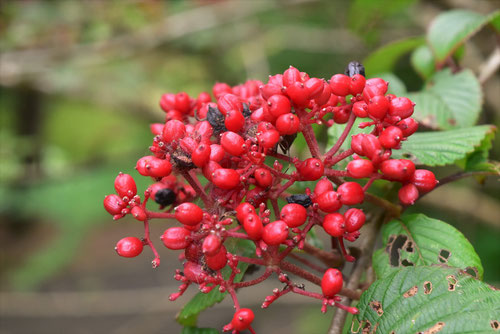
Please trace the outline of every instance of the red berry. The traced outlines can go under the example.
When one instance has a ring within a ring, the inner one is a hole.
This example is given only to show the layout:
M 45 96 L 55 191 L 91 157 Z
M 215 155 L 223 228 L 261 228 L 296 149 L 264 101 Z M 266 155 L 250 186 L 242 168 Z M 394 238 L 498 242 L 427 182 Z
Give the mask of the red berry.
M 376 96 L 384 96 L 387 91 L 388 87 L 388 83 L 382 79 L 380 78 L 372 78 L 367 80 L 366 81 L 365 88 L 363 91 L 363 96 L 366 102 L 367 102 L 371 99 Z
M 131 213 L 134 218 L 140 221 L 145 221 L 147 218 L 147 216 L 144 210 L 139 206 L 135 206 L 131 209 Z
M 390 180 L 402 182 L 410 180 L 415 171 L 415 167 L 414 163 L 409 160 L 403 159 L 397 160 L 399 159 L 393 159 L 384 161 L 380 165 L 380 169 L 384 176 Z
M 171 120 L 167 122 L 166 123 L 163 129 L 162 136 L 163 140 L 167 143 L 170 143 L 176 140 L 178 140 L 184 137 L 186 130 L 184 123 L 178 120 Z
M 232 93 L 232 89 L 228 84 L 224 83 L 217 83 L 213 86 L 212 90 L 213 94 L 217 99 L 221 96 L 225 94 L 229 94 Z
M 324 81 L 320 79 L 316 78 L 311 78 L 304 83 L 307 91 L 308 91 L 310 100 L 311 99 L 315 99 L 319 98 L 322 94 L 324 89 Z
M 296 105 L 300 107 L 304 107 L 308 104 L 309 93 L 307 89 L 303 83 L 301 82 L 295 82 L 294 84 L 290 86 L 286 86 L 286 93 L 290 98 L 293 102 Z
M 356 102 L 353 104 L 352 111 L 357 117 L 364 118 L 368 117 L 368 105 L 363 101 L 358 101 L 360 102 Z
M 271 172 L 268 170 L 264 168 L 259 168 L 255 170 L 254 175 L 256 181 L 259 186 L 263 188 L 266 188 L 272 185 L 273 181 L 273 177 Z
M 344 215 L 345 219 L 345 228 L 346 232 L 351 233 L 357 231 L 364 225 L 366 218 L 366 217 L 363 211 L 359 209 L 355 208 L 350 208 L 352 209 L 347 210 Z
M 294 134 L 298 132 L 300 126 L 300 122 L 299 118 L 295 115 L 291 113 L 287 113 L 278 117 L 276 121 L 276 128 L 278 131 L 280 135 L 290 135 Z
M 221 145 L 225 151 L 234 156 L 240 156 L 246 152 L 245 140 L 241 136 L 236 133 L 231 131 L 226 131 L 228 132 L 223 133 L 221 137 Z
M 334 94 L 340 96 L 345 96 L 349 94 L 350 92 L 351 78 L 343 74 L 336 74 L 331 77 L 331 78 L 329 82 L 330 87 L 333 93 Z
M 371 117 L 371 118 L 380 120 L 384 118 L 387 113 L 389 106 L 389 101 L 383 96 L 374 96 L 371 100 L 370 98 L 367 108 L 368 113 Z
M 185 225 L 194 226 L 198 224 L 202 221 L 203 217 L 203 211 L 197 204 L 187 202 L 181 204 L 175 208 L 175 218 L 180 222 Z
M 173 250 L 186 249 L 190 244 L 189 237 L 191 233 L 188 229 L 181 227 L 173 227 L 164 231 L 163 235 L 160 238 L 164 245 L 168 248 Z
M 211 144 L 210 147 L 210 160 L 212 161 L 219 162 L 224 158 L 225 152 L 224 148 L 220 145 L 216 144 Z
M 292 66 L 291 66 L 283 73 L 282 80 L 283 84 L 285 87 L 289 87 L 293 85 L 294 83 L 298 82 L 302 83 L 302 79 L 301 74 L 299 70 Z
M 410 136 L 418 130 L 418 122 L 412 118 L 407 118 L 402 120 L 396 124 L 402 131 L 404 137 L 408 137 Z
M 340 124 L 344 124 L 348 122 L 351 112 L 347 109 L 341 108 L 343 109 L 337 109 L 333 111 L 333 119 L 335 123 Z
M 328 191 L 324 193 L 315 198 L 314 200 L 318 205 L 321 210 L 328 213 L 331 213 L 336 211 L 339 210 L 342 205 L 342 203 L 340 200 L 339 195 L 337 192 L 333 191 Z
M 360 94 L 362 93 L 366 83 L 366 80 L 364 76 L 360 74 L 355 74 L 355 75 L 351 77 L 350 87 L 349 85 L 350 94 L 356 96 L 354 95 Z
M 322 291 L 324 296 L 328 298 L 332 298 L 340 292 L 342 288 L 343 284 L 343 280 L 342 273 L 337 269 L 333 268 L 329 268 L 325 273 L 322 278 L 321 285 Z
M 248 215 L 253 213 L 254 214 L 256 213 L 255 209 L 251 204 L 247 202 L 242 202 L 244 203 L 240 203 L 236 208 L 236 216 L 237 220 L 241 223 L 243 222 L 245 217 Z
M 240 174 L 236 170 L 223 168 L 219 168 L 213 172 L 212 177 L 212 181 L 218 188 L 229 190 L 234 188 L 238 186 L 240 182 Z
M 370 160 L 362 159 L 356 159 L 350 162 L 349 162 L 347 166 L 347 170 L 350 176 L 354 178 L 364 178 L 369 177 L 373 174 L 375 170 L 373 164 Z
M 313 181 L 317 180 L 323 176 L 324 170 L 324 166 L 321 160 L 314 158 L 307 158 L 303 163 L 299 165 L 298 170 L 300 174 L 302 180 L 307 181 Z
M 405 185 L 398 191 L 398 196 L 401 203 L 405 205 L 412 205 L 418 199 L 419 195 L 418 189 L 417 188 L 414 184 L 410 183 L 409 183 Z
M 271 115 L 275 118 L 276 118 L 284 114 L 290 113 L 291 109 L 291 104 L 289 99 L 283 95 L 273 95 L 267 100 L 268 108 L 269 111 Z
M 356 154 L 364 156 L 365 154 L 362 145 L 363 142 L 365 137 L 368 136 L 365 134 L 356 134 L 358 135 L 353 135 L 351 138 L 351 148 Z
M 139 239 L 135 237 L 128 237 L 121 239 L 116 245 L 115 249 L 118 254 L 119 255 L 123 257 L 135 257 L 139 255 L 142 251 L 143 249 L 143 242 Z
M 196 124 L 195 129 L 196 134 L 200 136 L 203 139 L 208 139 L 212 136 L 213 132 L 213 128 L 211 124 L 207 121 L 201 121 Z
M 287 239 L 288 235 L 288 227 L 286 223 L 282 220 L 277 220 L 265 226 L 263 233 L 262 238 L 266 244 L 271 245 L 279 245 Z
M 175 94 L 167 93 L 169 94 L 164 94 L 161 96 L 160 103 L 160 107 L 166 112 L 167 112 L 175 108 Z
M 306 221 L 307 217 L 307 210 L 303 206 L 299 204 L 292 203 L 284 206 L 281 211 L 280 216 L 283 221 L 289 226 L 287 227 L 294 228 L 300 226 Z
M 226 113 L 225 122 L 225 126 L 228 130 L 236 132 L 240 131 L 243 127 L 245 123 L 245 119 L 241 111 L 237 110 L 231 110 Z
M 371 134 L 366 134 L 363 138 L 361 143 L 363 154 L 364 155 L 372 160 L 381 153 L 382 147 L 377 137 Z
M 314 195 L 317 196 L 329 191 L 333 191 L 334 189 L 333 185 L 328 179 L 324 178 L 320 180 L 319 180 L 316 185 L 314 191 Z
M 156 157 L 152 156 L 145 156 L 137 161 L 136 168 L 139 173 L 144 176 L 149 176 L 157 178 L 165 177 L 171 174 L 172 166 L 170 161 L 165 159 L 160 159 Z
M 344 234 L 345 228 L 345 221 L 344 216 L 338 213 L 330 213 L 324 217 L 323 223 L 323 227 L 326 232 L 330 235 L 334 237 L 340 237 Z
M 185 249 L 184 253 L 186 260 L 192 262 L 196 263 L 200 263 L 203 254 L 202 253 L 201 248 L 199 244 L 193 242 L 188 245 Z
M 345 182 L 338 187 L 337 192 L 339 194 L 341 202 L 346 205 L 354 205 L 362 203 L 364 199 L 364 192 L 362 186 L 355 182 Z
M 220 249 L 219 250 L 215 255 L 211 256 L 205 255 L 205 257 L 206 265 L 211 269 L 215 271 L 217 271 L 225 267 L 225 266 L 227 262 L 227 251 L 224 245 L 221 245 Z
M 213 174 L 216 170 L 221 168 L 221 166 L 216 162 L 211 160 L 203 167 L 202 172 L 206 179 L 212 182 Z
M 225 116 L 226 116 L 227 112 L 234 110 L 237 110 L 241 112 L 243 109 L 242 102 L 241 104 L 241 99 L 237 96 L 233 94 L 224 94 L 218 98 L 217 104 L 220 112 Z
M 434 173 L 430 171 L 422 169 L 417 169 L 412 176 L 410 182 L 414 184 L 417 188 L 420 193 L 425 193 L 430 191 L 434 189 L 438 182 L 435 177 Z
M 258 136 L 259 143 L 262 147 L 270 149 L 274 147 L 279 141 L 280 139 L 280 135 L 278 131 L 274 129 L 270 129 L 268 130 L 263 132 L 259 135 Z
M 113 194 L 106 196 L 103 202 L 105 210 L 112 215 L 117 215 L 121 214 L 122 210 L 128 205 L 117 195 Z
M 401 129 L 395 126 L 389 126 L 380 134 L 378 138 L 381 145 L 385 148 L 391 149 L 397 147 L 402 139 L 403 139 L 403 133 Z
M 264 231 L 264 227 L 260 218 L 257 214 L 253 213 L 248 213 L 243 219 L 243 225 L 244 229 L 250 238 L 250 239 L 255 240 L 260 240 L 262 237 Z
M 207 164 L 210 159 L 211 149 L 211 145 L 202 143 L 193 151 L 191 156 L 192 160 L 193 163 L 198 167 L 202 167 L 206 164 Z
M 410 117 L 413 113 L 414 109 L 414 103 L 409 99 L 405 97 L 396 97 L 390 101 L 389 110 L 389 115 L 394 116 L 401 117 L 399 118 L 403 119 Z
M 324 105 L 324 104 L 328 103 L 331 98 L 335 98 L 334 99 L 331 103 L 332 107 L 337 105 L 337 97 L 336 95 L 332 95 L 331 89 L 328 83 L 324 81 L 323 82 L 323 88 L 322 92 L 319 96 L 315 98 L 315 102 L 320 106 Z
M 210 234 L 203 240 L 202 247 L 202 251 L 205 255 L 209 256 L 213 256 L 217 254 L 219 251 L 222 245 L 222 241 L 219 237 L 214 234 Z
M 150 129 L 152 134 L 156 136 L 162 134 L 164 126 L 164 124 L 160 123 L 152 123 L 154 124 L 150 124 Z
M 254 319 L 254 314 L 252 310 L 247 308 L 242 308 L 236 312 L 235 313 L 231 322 L 232 327 L 237 331 L 242 331 L 249 328 Z

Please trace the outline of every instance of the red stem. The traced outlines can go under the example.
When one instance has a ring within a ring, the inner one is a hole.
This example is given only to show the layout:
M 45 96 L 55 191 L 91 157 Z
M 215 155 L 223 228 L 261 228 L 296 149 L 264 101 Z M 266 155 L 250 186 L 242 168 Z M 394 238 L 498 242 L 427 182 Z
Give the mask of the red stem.
M 351 130 L 355 121 L 356 117 L 352 112 L 347 123 L 341 135 L 333 147 L 325 154 L 324 159 L 325 160 L 327 160 L 335 154 L 339 150 L 341 146 L 344 142 L 347 136 Z
M 262 282 L 267 279 L 271 275 L 274 270 L 269 267 L 266 267 L 266 269 L 264 273 L 259 277 L 253 280 L 244 282 L 234 283 L 233 286 L 236 289 L 240 288 L 247 287 L 258 284 Z
M 205 207 L 210 207 L 212 203 L 212 200 L 208 197 L 196 176 L 193 177 L 188 171 L 182 171 L 181 173 L 185 180 L 191 185 L 199 197 L 201 198 L 205 205 Z

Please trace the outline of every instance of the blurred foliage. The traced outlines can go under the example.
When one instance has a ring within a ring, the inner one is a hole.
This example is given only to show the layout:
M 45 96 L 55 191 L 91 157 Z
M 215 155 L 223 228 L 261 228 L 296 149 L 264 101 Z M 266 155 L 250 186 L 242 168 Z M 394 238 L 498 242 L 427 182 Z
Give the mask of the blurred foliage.
M 161 93 L 184 91 L 196 96 L 200 91 L 210 91 L 213 82 L 220 81 L 236 84 L 250 78 L 265 80 L 268 74 L 281 72 L 291 64 L 312 75 L 326 78 L 335 72 L 342 72 L 346 63 L 354 59 L 366 59 L 374 64 L 366 69 L 370 75 L 384 72 L 394 92 L 418 90 L 433 72 L 427 61 L 415 65 L 416 52 L 429 55 L 421 46 L 426 27 L 413 13 L 431 8 L 431 14 L 447 9 L 445 5 L 436 7 L 433 1 L 384 0 L 382 4 L 368 0 L 342 1 L 296 1 L 289 4 L 281 1 L 100 1 L 11 1 L 2 1 L 0 27 L 0 193 L 1 239 L 22 243 L 27 235 L 16 231 L 12 224 L 49 224 L 54 236 L 21 259 L 9 258 L 9 242 L 2 250 L 6 272 L 3 278 L 11 287 L 22 289 L 36 288 L 43 281 L 49 279 L 73 258 L 84 236 L 112 221 L 102 208 L 102 197 L 112 191 L 114 176 L 120 171 L 135 173 L 132 169 L 137 158 L 145 154 L 151 138 L 148 127 L 149 122 L 164 120 L 158 102 Z M 489 231 L 478 221 L 477 228 L 464 231 L 474 245 L 484 264 L 486 281 L 498 280 L 500 269 L 495 261 L 499 230 Z M 388 58 L 379 47 L 399 39 L 402 44 L 392 44 L 399 54 Z M 484 54 L 491 52 L 490 39 L 470 42 Z M 488 101 L 485 107 L 491 123 L 499 124 L 499 114 Z M 25 106 L 24 89 L 38 98 L 35 107 Z M 486 0 L 477 9 L 486 14 L 495 6 Z M 497 185 L 487 187 L 487 192 L 499 199 Z M 459 216 L 449 211 L 449 217 L 432 216 L 450 222 Z M 500 157 L 499 145 L 493 143 L 492 157 Z M 145 189 L 147 179 L 138 177 L 138 189 Z M 420 205 L 418 211 L 436 210 Z M 467 56 L 467 45 L 462 50 Z

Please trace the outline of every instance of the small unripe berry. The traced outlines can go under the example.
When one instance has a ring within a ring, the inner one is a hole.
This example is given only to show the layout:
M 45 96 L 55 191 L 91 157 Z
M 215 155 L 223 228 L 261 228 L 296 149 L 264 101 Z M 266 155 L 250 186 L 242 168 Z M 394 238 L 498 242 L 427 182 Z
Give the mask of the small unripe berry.
M 135 237 L 128 237 L 121 239 L 117 244 L 115 248 L 115 249 L 118 254 L 119 255 L 123 257 L 135 257 L 139 255 L 142 251 L 143 249 L 143 242 L 139 239 Z

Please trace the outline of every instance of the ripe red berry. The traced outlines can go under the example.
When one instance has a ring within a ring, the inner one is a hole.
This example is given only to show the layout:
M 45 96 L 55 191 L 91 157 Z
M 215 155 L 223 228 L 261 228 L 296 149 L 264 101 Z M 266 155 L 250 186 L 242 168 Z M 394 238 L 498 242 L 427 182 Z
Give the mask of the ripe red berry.
M 213 95 L 218 99 L 220 97 L 225 94 L 229 94 L 232 93 L 232 87 L 225 83 L 217 83 L 213 86 L 212 91 Z
M 402 131 L 404 137 L 408 137 L 410 136 L 418 130 L 418 122 L 412 118 L 407 118 L 402 120 L 396 124 Z
M 205 255 L 209 256 L 213 256 L 217 254 L 218 253 L 220 249 L 222 244 L 222 240 L 217 236 L 214 234 L 210 234 L 203 240 L 202 247 L 202 251 Z
M 387 91 L 388 87 L 388 83 L 382 79 L 380 78 L 372 78 L 367 80 L 366 81 L 365 88 L 363 91 L 363 96 L 366 102 L 367 102 L 371 99 L 376 96 L 384 96 Z
M 344 234 L 345 228 L 345 221 L 344 216 L 338 213 L 330 213 L 324 217 L 323 223 L 323 227 L 326 232 L 330 235 L 334 237 L 340 237 Z
M 143 242 L 139 239 L 135 237 L 128 237 L 121 239 L 116 245 L 115 249 L 118 254 L 119 255 L 123 257 L 135 257 L 139 255 L 142 251 L 143 249 Z
M 324 81 L 320 79 L 316 78 L 311 78 L 304 83 L 304 84 L 309 94 L 309 99 L 315 99 L 319 98 L 322 94 L 323 93 Z
M 294 83 L 298 82 L 302 83 L 302 79 L 301 74 L 299 70 L 292 66 L 290 66 L 283 74 L 282 78 L 282 82 L 285 87 L 289 87 L 293 85 Z
M 140 221 L 145 221 L 147 218 L 147 216 L 144 210 L 139 206 L 135 206 L 131 209 L 131 213 L 134 218 Z
M 262 238 L 266 244 L 271 245 L 279 245 L 287 239 L 288 235 L 288 227 L 286 223 L 282 220 L 277 220 L 265 226 L 263 233 Z
M 351 77 L 351 80 L 349 88 L 350 94 L 356 96 L 354 95 L 360 94 L 362 93 L 366 83 L 366 80 L 364 76 L 360 74 L 356 74 Z
M 145 156 L 137 161 L 136 168 L 139 173 L 144 176 L 149 176 L 158 178 L 169 176 L 172 170 L 172 166 L 169 160 L 163 159 L 158 158 L 154 156 Z
M 240 156 L 246 152 L 245 140 L 241 136 L 236 133 L 231 131 L 226 131 L 228 132 L 223 133 L 221 137 L 221 145 L 225 151 L 234 156 Z
M 232 327 L 237 331 L 242 331 L 248 329 L 251 325 L 254 319 L 254 314 L 252 310 L 247 308 L 242 308 L 236 312 L 235 313 L 231 322 Z
M 430 171 L 422 169 L 416 169 L 410 180 L 410 182 L 414 184 L 417 188 L 420 194 L 421 193 L 425 193 L 430 191 L 434 189 L 438 182 L 435 177 L 434 173 Z
M 121 214 L 122 210 L 127 206 L 126 203 L 117 195 L 115 194 L 111 194 L 106 196 L 103 202 L 105 210 L 112 215 L 117 215 Z
M 364 192 L 362 186 L 355 182 L 345 182 L 338 187 L 337 192 L 339 194 L 341 202 L 346 205 L 354 205 L 362 203 L 364 199 Z
M 295 115 L 291 113 L 287 113 L 278 117 L 276 121 L 276 128 L 278 131 L 280 135 L 290 135 L 294 134 L 298 132 L 300 126 L 300 122 L 299 118 Z
M 248 213 L 243 219 L 243 225 L 244 229 L 250 238 L 250 239 L 255 240 L 260 240 L 262 237 L 264 231 L 264 227 L 260 218 L 257 214 L 253 213 Z
M 207 164 L 210 159 L 211 149 L 211 145 L 203 143 L 202 143 L 193 151 L 191 156 L 192 160 L 193 163 L 198 167 L 202 167 L 206 164 Z
M 220 169 L 222 167 L 216 162 L 211 160 L 203 167 L 202 172 L 206 179 L 212 182 L 213 174 L 216 170 Z
M 323 176 L 324 170 L 324 166 L 321 160 L 314 158 L 307 158 L 303 163 L 298 166 L 298 170 L 300 174 L 302 180 L 309 181 L 313 181 L 317 180 Z
M 264 131 L 258 135 L 259 144 L 263 147 L 266 148 L 270 149 L 274 147 L 278 143 L 280 139 L 280 135 L 278 131 L 274 129 L 268 129 L 270 130 Z
M 401 188 L 398 192 L 398 196 L 401 203 L 405 205 L 412 205 L 418 199 L 419 195 L 418 189 L 417 188 L 414 184 L 410 183 L 409 183 L 401 187 Z
M 332 95 L 332 93 L 331 89 L 329 85 L 326 81 L 323 81 L 323 89 L 321 95 L 315 98 L 315 102 L 320 106 L 322 106 L 327 103 L 333 106 L 337 106 L 337 97 L 336 95 Z M 332 98 L 335 99 L 332 101 L 328 101 Z
M 413 114 L 414 110 L 414 103 L 409 99 L 405 97 L 396 97 L 390 101 L 389 110 L 388 109 L 389 115 L 394 116 L 400 117 L 402 119 L 408 118 L 409 117 Z
M 389 108 L 389 101 L 383 96 L 374 96 L 371 100 L 370 98 L 367 108 L 368 113 L 371 118 L 380 120 L 384 118 Z
M 264 168 L 259 168 L 255 170 L 254 175 L 256 181 L 259 186 L 263 188 L 266 188 L 272 185 L 273 181 L 273 177 L 271 172 L 268 170 Z
M 187 202 L 181 204 L 175 208 L 175 218 L 180 222 L 185 225 L 194 226 L 198 224 L 202 221 L 203 217 L 203 211 L 197 204 Z
M 284 114 L 290 113 L 291 109 L 291 104 L 289 99 L 283 95 L 272 95 L 267 101 L 268 106 L 268 110 L 273 117 L 276 118 Z
M 137 193 L 137 189 L 136 184 L 134 180 L 131 176 L 127 174 L 119 173 L 115 180 L 114 185 L 116 191 L 121 198 L 126 197 L 130 199 L 136 195 Z
M 218 188 L 229 190 L 234 188 L 238 186 L 240 182 L 240 175 L 237 171 L 233 169 L 219 168 L 214 171 L 212 175 L 212 181 Z
M 225 267 L 225 266 L 227 262 L 227 251 L 224 245 L 221 245 L 220 249 L 219 250 L 216 254 L 211 256 L 207 255 L 205 255 L 205 259 L 207 266 L 211 269 L 215 271 L 217 271 Z
M 170 143 L 176 140 L 178 140 L 184 137 L 186 130 L 184 123 L 178 120 L 171 120 L 167 122 L 166 121 L 164 128 L 163 127 L 162 137 L 165 142 Z
M 351 78 L 343 74 L 336 74 L 331 77 L 331 78 L 329 82 L 330 87 L 333 93 L 334 94 L 338 96 L 345 96 L 349 94 L 350 92 Z
M 199 282 L 200 278 L 203 277 L 204 273 L 203 269 L 199 263 L 195 262 L 187 261 L 184 265 L 184 269 L 183 271 L 184 275 L 189 281 L 194 282 Z
M 225 122 L 224 121 L 225 126 L 228 130 L 236 132 L 240 131 L 243 127 L 245 123 L 245 119 L 241 111 L 237 110 L 231 110 L 226 113 Z
M 168 248 L 174 250 L 185 249 L 189 246 L 190 242 L 188 238 L 192 232 L 187 229 L 182 227 L 173 227 L 164 231 L 163 235 L 160 238 L 164 245 Z
M 324 274 L 322 279 L 321 284 L 322 291 L 324 296 L 328 298 L 332 298 L 340 292 L 342 288 L 343 284 L 343 280 L 342 273 L 337 269 L 333 268 L 329 268 Z
M 336 211 L 339 210 L 342 205 L 342 203 L 340 200 L 339 195 L 337 192 L 333 191 L 328 191 L 316 197 L 314 200 L 318 205 L 321 210 L 328 213 L 331 213 Z
M 347 170 L 350 176 L 354 178 L 364 178 L 369 177 L 373 174 L 375 170 L 373 164 L 370 160 L 362 159 L 356 159 L 354 160 L 349 162 L 347 166 Z
M 236 210 L 236 217 L 239 222 L 242 223 L 245 217 L 248 215 L 253 213 L 254 214 L 256 213 L 255 209 L 251 204 L 247 202 L 243 202 L 238 205 L 235 210 Z
M 242 102 L 241 104 L 241 99 L 237 96 L 233 94 L 228 93 L 223 95 L 219 97 L 217 103 L 219 111 L 225 116 L 226 116 L 227 112 L 234 110 L 237 110 L 241 112 L 243 109 Z
M 403 133 L 401 129 L 395 126 L 389 126 L 380 134 L 378 138 L 381 145 L 385 148 L 391 149 L 397 147 L 402 139 L 403 139 Z
M 290 86 L 286 86 L 286 93 L 290 98 L 296 106 L 303 107 L 307 106 L 309 96 L 309 92 L 305 86 L 302 82 L 295 82 Z
M 317 196 L 329 191 L 333 191 L 334 190 L 333 185 L 328 179 L 324 178 L 320 180 L 319 180 L 316 185 L 314 191 L 314 195 Z
M 366 154 L 365 153 L 362 146 L 364 139 L 367 135 L 365 134 L 356 134 L 358 135 L 353 135 L 351 138 L 351 148 L 356 154 L 364 156 Z
M 358 101 L 353 104 L 352 111 L 357 117 L 364 118 L 368 117 L 368 105 L 363 101 Z
M 284 206 L 281 211 L 281 218 L 290 228 L 294 228 L 302 225 L 306 221 L 307 217 L 307 210 L 303 206 L 299 204 L 292 203 Z
M 366 218 L 366 217 L 363 211 L 359 209 L 355 208 L 350 208 L 352 209 L 347 210 L 344 215 L 345 219 L 345 228 L 346 232 L 351 233 L 357 231 L 364 225 Z
M 410 180 L 415 171 L 415 167 L 414 163 L 409 160 L 403 159 L 393 159 L 384 161 L 380 165 L 380 169 L 384 176 L 390 180 L 402 182 Z
M 224 157 L 225 153 L 225 151 L 221 145 L 215 144 L 211 144 L 210 147 L 210 160 L 217 162 L 221 161 Z
M 377 137 L 371 134 L 368 134 L 363 137 L 362 136 L 362 141 L 361 143 L 363 155 L 373 160 L 379 155 L 381 154 L 382 147 Z

